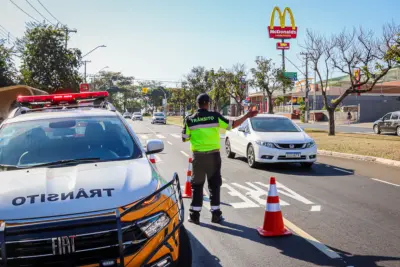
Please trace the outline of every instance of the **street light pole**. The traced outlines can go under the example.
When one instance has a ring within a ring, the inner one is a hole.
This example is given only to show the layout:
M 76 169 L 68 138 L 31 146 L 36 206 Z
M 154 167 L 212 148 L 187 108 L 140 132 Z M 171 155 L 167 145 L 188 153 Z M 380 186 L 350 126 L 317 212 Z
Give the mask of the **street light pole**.
M 305 65 L 306 69 L 305 77 L 306 81 L 305 90 L 305 113 L 304 120 L 307 124 L 308 123 L 309 113 L 309 103 L 308 99 L 309 89 L 308 72 L 308 53 L 300 53 L 300 54 L 305 56 L 306 61 Z
M 86 77 L 87 79 L 87 74 L 86 69 L 87 71 L 87 65 L 86 67 L 87 63 L 91 63 L 91 61 L 85 60 L 84 62 L 83 60 L 84 66 L 84 80 L 86 84 L 87 80 Z
M 103 45 L 99 45 L 101 46 L 98 46 L 93 49 L 81 57 L 83 58 L 90 54 L 91 53 L 99 48 L 104 48 L 107 46 Z

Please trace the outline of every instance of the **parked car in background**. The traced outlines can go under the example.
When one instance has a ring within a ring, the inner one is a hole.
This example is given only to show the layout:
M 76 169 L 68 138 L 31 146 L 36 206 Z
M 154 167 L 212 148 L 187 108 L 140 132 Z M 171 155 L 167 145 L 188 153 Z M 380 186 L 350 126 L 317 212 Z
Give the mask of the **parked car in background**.
M 130 114 L 132 113 L 126 112 L 123 114 L 124 119 L 125 118 L 131 118 L 132 115 Z
M 392 112 L 388 113 L 378 120 L 373 123 L 373 129 L 376 134 L 387 133 L 396 133 L 399 137 L 400 135 L 400 111 L 395 111 L 397 112 Z
M 283 116 L 266 114 L 261 114 L 253 118 L 248 119 L 239 127 L 231 131 L 227 131 L 225 142 L 225 147 L 226 153 L 229 158 L 234 158 L 235 154 L 247 157 L 249 166 L 253 168 L 260 163 L 299 163 L 304 167 L 310 168 L 316 160 L 317 156 L 317 147 L 313 139 L 306 134 L 303 130 L 289 119 Z
M 166 117 L 164 113 L 160 112 L 155 112 L 152 117 L 151 123 L 153 124 L 158 123 L 166 124 Z
M 138 120 L 143 121 L 143 117 L 141 113 L 139 112 L 134 112 L 132 116 L 132 120 Z

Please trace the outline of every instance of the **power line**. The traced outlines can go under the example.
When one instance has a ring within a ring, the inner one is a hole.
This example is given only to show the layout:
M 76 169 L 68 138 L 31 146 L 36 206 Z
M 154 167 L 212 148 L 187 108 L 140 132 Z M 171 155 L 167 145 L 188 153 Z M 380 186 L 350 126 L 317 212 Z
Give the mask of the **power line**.
M 49 20 L 36 9 L 28 0 L 25 1 L 41 16 L 47 21 L 54 26 L 57 26 Z
M 42 4 L 40 0 L 37 0 L 39 3 L 47 12 L 48 13 L 59 23 L 62 25 L 63 25 L 49 10 Z
M 21 11 L 31 18 L 32 19 L 37 22 L 40 23 L 40 21 L 39 21 L 32 16 L 21 8 L 16 4 L 14 4 L 16 3 L 12 1 L 14 0 L 10 0 L 11 3 Z
M 9 32 L 6 28 L 1 25 L 0 24 L 0 28 L 4 29 L 2 30 L 4 31 L 10 35 L 10 37 L 14 38 L 12 39 L 17 39 L 10 33 L 12 32 Z

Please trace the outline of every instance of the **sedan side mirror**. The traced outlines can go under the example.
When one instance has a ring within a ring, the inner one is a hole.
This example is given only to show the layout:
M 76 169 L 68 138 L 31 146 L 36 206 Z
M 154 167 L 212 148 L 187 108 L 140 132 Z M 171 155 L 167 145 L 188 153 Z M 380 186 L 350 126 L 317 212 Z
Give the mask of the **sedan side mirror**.
M 163 151 L 164 149 L 164 145 L 163 141 L 159 140 L 152 139 L 154 140 L 148 140 L 146 143 L 146 153 L 147 155 L 152 154 L 158 153 Z
M 240 127 L 239 126 L 238 131 L 243 132 L 245 132 L 245 127 Z

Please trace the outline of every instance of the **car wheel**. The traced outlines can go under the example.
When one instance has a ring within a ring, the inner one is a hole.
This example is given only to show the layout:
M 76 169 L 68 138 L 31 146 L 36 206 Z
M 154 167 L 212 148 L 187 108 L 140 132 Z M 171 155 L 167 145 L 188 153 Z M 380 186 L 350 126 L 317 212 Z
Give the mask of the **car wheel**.
M 301 162 L 301 167 L 309 169 L 312 168 L 313 164 L 313 162 L 303 162 L 302 164 Z
M 192 265 L 192 250 L 188 233 L 184 226 L 182 225 L 179 230 L 179 259 L 178 257 L 177 267 L 191 267 Z
M 233 158 L 235 157 L 235 152 L 234 154 L 231 150 L 230 142 L 228 138 L 226 138 L 225 143 L 225 149 L 227 157 L 232 159 Z
M 400 126 L 398 126 L 396 132 L 397 132 L 397 136 L 400 136 Z
M 381 132 L 381 131 L 378 125 L 374 125 L 373 129 L 375 134 L 380 134 Z
M 251 168 L 255 168 L 257 166 L 257 162 L 255 160 L 255 156 L 254 149 L 252 145 L 251 145 L 249 146 L 248 147 L 247 152 L 247 156 L 248 164 Z

